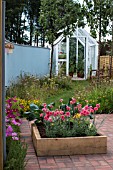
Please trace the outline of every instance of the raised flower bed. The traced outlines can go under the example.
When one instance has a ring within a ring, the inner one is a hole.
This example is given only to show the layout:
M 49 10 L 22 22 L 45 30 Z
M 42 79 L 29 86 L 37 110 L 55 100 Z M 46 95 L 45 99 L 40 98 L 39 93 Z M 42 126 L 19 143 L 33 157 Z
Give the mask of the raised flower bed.
M 98 136 L 93 136 L 79 137 L 75 137 L 57 138 L 41 138 L 41 137 L 38 130 L 36 125 L 35 124 L 31 124 L 32 134 L 33 143 L 37 154 L 39 156 L 60 155 L 66 155 L 83 154 L 89 154 L 106 153 L 107 151 L 107 137 L 105 136 L 100 135 Z
M 71 98 L 68 104 L 63 104 L 63 99 L 60 100 L 61 104 L 59 108 L 60 109 L 53 109 L 54 103 L 52 103 L 48 105 L 45 103 L 40 107 L 38 107 L 32 104 L 30 105 L 31 111 L 27 113 L 26 114 L 28 119 L 33 120 L 31 119 L 35 119 L 35 123 L 31 124 L 31 129 L 34 146 L 38 156 L 57 155 L 64 155 L 85 154 L 89 154 L 106 153 L 107 151 L 107 137 L 100 134 L 98 132 L 99 127 L 100 127 L 95 120 L 95 112 L 99 109 L 100 105 L 101 104 L 96 104 L 96 106 L 92 108 L 91 104 L 87 104 L 83 106 L 75 101 L 77 100 L 73 98 Z

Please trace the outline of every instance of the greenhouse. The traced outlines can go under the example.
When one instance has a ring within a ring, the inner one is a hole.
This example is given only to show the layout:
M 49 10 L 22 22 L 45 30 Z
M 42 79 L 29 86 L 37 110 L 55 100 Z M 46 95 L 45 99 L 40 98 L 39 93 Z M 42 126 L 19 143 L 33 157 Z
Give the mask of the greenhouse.
M 89 75 L 91 69 L 96 70 L 98 66 L 98 44 L 94 38 L 90 36 L 90 35 L 86 30 L 81 28 L 77 28 L 71 37 L 68 36 L 64 38 L 62 34 L 54 43 L 54 51 L 55 67 L 55 71 L 57 76 L 59 73 L 63 74 L 67 76 L 69 75 L 76 78 L 76 77 L 80 77 L 84 79 L 86 79 L 90 76 Z

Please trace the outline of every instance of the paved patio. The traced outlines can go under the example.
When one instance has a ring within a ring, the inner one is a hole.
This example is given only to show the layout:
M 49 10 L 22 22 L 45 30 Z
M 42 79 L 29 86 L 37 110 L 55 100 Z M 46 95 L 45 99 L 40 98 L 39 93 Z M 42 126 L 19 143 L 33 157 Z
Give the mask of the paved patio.
M 33 147 L 31 135 L 29 122 L 27 120 L 23 119 L 23 123 L 21 127 L 21 140 L 25 140 L 28 145 L 28 149 L 26 159 L 27 163 L 26 170 L 68 170 L 113 170 L 113 114 L 108 114 L 110 115 L 97 115 L 97 118 L 100 122 L 105 116 L 106 118 L 99 131 L 103 134 L 108 136 L 107 137 L 108 142 L 108 147 L 107 154 L 102 154 L 86 155 L 82 155 L 64 156 L 55 156 L 41 157 L 37 157 L 35 153 L 34 147 Z

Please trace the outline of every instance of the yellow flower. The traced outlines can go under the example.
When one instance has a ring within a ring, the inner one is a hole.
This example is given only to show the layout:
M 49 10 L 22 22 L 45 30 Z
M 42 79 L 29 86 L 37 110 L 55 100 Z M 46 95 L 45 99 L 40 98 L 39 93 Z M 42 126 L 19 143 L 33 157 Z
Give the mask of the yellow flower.
M 78 113 L 74 115 L 73 118 L 75 119 L 79 119 L 81 117 L 80 113 Z

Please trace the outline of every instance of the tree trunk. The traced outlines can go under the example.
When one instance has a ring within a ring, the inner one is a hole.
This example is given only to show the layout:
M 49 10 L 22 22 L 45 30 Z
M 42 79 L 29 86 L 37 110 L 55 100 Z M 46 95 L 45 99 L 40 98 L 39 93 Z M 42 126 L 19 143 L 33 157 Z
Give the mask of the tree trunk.
M 100 68 L 100 59 L 101 45 L 101 3 L 100 5 L 100 12 L 99 16 L 100 14 L 99 19 L 99 42 L 98 55 L 98 71 Z
M 52 78 L 52 74 L 53 64 L 53 56 L 54 46 L 52 42 L 51 47 L 51 55 L 50 68 L 50 80 Z
M 36 35 L 36 36 L 37 48 L 38 46 L 38 35 Z
M 34 22 L 30 21 L 30 45 L 32 45 L 32 41 L 33 35 L 32 37 L 33 31 L 33 23 Z

